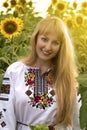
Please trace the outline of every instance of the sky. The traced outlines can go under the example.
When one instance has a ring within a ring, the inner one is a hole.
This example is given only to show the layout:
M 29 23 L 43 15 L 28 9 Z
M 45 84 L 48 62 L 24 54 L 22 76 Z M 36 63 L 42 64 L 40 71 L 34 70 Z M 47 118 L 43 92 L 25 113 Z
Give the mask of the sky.
M 35 4 L 36 10 L 37 11 L 41 12 L 41 15 L 44 16 L 45 16 L 47 8 L 50 4 L 51 2 L 51 0 L 34 0 L 32 1 L 37 2 L 36 6 Z M 75 1 L 79 3 L 87 0 L 63 0 L 69 2 L 74 2 Z M 61 1 L 62 0 L 60 0 L 60 1 Z
M 51 2 L 51 0 L 32 0 L 32 1 L 37 3 L 33 5 L 36 7 L 35 8 L 35 12 L 36 11 L 40 12 L 40 16 L 45 17 L 47 8 L 50 4 Z M 74 2 L 74 1 L 78 2 L 87 1 L 85 0 L 66 0 L 64 1 L 70 2 Z M 7 0 L 0 0 L 0 9 L 4 10 L 2 8 L 2 3 Z

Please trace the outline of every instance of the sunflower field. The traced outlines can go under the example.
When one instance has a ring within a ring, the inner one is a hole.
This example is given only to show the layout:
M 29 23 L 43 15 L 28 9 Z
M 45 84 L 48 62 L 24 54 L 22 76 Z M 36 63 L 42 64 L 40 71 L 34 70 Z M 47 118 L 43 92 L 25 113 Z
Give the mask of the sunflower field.
M 37 23 L 43 17 L 39 16 L 39 12 L 34 11 L 35 9 L 35 7 L 33 5 L 33 0 L 5 0 L 2 5 L 5 11 L 0 11 L 0 84 L 1 84 L 4 73 L 9 65 L 19 59 L 24 57 L 29 54 L 29 43 L 31 35 Z M 73 2 L 68 2 L 65 0 L 51 0 L 51 3 L 47 10 L 46 15 L 49 16 L 57 16 L 63 19 L 65 22 L 68 28 L 74 45 L 76 56 L 76 61 L 79 72 L 79 75 L 77 79 L 79 83 L 80 88 L 79 93 L 81 94 L 81 98 L 82 104 L 80 110 L 80 125 L 82 129 L 87 130 L 87 35 L 87 0 L 85 0 L 82 2 L 77 2 L 76 0 Z M 36 130 L 46 130 L 48 129 L 44 124 L 44 127 L 40 126 L 34 127 L 31 129 Z

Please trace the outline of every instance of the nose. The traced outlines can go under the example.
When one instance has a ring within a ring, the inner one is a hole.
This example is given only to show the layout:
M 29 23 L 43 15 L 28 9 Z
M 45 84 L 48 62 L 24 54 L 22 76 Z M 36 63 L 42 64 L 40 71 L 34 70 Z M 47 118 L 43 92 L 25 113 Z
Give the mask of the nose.
M 47 51 L 50 51 L 52 49 L 52 45 L 51 42 L 48 42 L 45 47 Z

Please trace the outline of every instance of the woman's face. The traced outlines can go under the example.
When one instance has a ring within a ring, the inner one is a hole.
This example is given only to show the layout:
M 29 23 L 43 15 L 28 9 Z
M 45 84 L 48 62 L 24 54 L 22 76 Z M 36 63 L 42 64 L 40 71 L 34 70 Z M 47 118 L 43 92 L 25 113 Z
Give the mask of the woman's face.
M 56 36 L 51 34 L 47 35 L 41 35 L 43 34 L 39 35 L 38 35 L 37 39 L 36 48 L 37 58 L 42 61 L 46 61 L 44 62 L 48 61 L 52 61 L 50 60 L 55 57 L 59 50 L 60 44 L 61 43 L 57 40 Z

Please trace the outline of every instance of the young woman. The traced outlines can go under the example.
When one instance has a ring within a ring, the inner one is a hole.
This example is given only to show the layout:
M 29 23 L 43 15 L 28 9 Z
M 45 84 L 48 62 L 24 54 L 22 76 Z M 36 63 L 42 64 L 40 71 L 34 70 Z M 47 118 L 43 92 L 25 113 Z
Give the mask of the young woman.
M 75 60 L 73 46 L 71 42 L 71 40 L 66 27 L 64 23 L 60 18 L 56 17 L 47 17 L 49 18 L 42 19 L 37 25 L 31 37 L 31 41 L 30 43 L 32 48 L 31 53 L 29 51 L 29 57 L 21 61 L 18 61 L 14 63 L 8 67 L 4 77 L 1 89 L 0 100 L 0 130 L 31 130 L 31 126 L 34 126 L 38 124 L 44 124 L 48 125 L 49 130 L 81 130 L 79 124 L 79 118 L 78 99 L 76 86 L 77 82 L 76 79 L 77 73 L 77 69 L 75 64 Z

